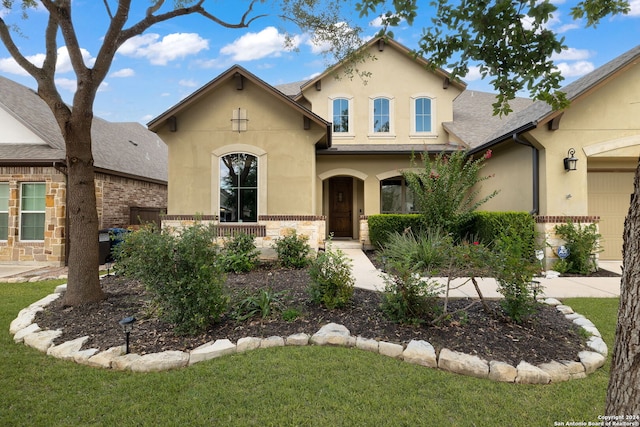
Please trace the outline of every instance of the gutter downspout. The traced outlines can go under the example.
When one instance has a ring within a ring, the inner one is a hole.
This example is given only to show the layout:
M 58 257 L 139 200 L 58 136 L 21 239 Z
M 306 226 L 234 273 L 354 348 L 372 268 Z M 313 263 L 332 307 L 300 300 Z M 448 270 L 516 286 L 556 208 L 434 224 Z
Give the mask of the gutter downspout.
M 65 252 L 64 267 L 68 266 L 69 249 L 69 217 L 67 208 L 68 206 L 68 199 L 69 195 L 68 186 L 68 176 L 66 170 L 66 165 L 61 162 L 53 161 L 52 167 L 61 173 L 65 178 L 65 232 L 64 236 L 65 246 Z
M 539 150 L 529 142 L 519 137 L 518 133 L 514 133 L 512 136 L 513 141 L 519 144 L 527 146 L 532 148 L 532 175 L 533 185 L 532 189 L 533 195 L 533 209 L 529 212 L 533 215 L 539 215 L 539 194 L 540 190 L 539 177 Z

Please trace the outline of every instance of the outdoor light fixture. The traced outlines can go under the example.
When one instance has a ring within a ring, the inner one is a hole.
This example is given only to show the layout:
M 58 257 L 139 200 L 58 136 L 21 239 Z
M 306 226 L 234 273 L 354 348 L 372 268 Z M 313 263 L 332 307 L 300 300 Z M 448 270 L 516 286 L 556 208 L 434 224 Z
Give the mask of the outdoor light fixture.
M 578 159 L 574 157 L 575 152 L 575 148 L 570 148 L 568 151 L 568 156 L 570 156 L 563 159 L 565 172 L 566 171 L 572 171 L 576 170 L 577 164 Z
M 133 324 L 136 320 L 136 318 L 132 316 L 124 318 L 123 319 L 119 321 L 119 323 L 123 328 L 125 335 L 125 354 L 129 354 L 129 340 L 130 332 L 131 332 L 133 328 Z

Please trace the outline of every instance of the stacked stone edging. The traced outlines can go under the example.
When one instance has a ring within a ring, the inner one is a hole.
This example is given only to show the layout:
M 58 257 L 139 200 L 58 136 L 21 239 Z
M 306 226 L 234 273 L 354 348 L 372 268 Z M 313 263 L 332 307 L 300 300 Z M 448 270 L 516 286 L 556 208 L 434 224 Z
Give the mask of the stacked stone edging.
M 62 284 L 51 294 L 21 310 L 9 327 L 16 343 L 22 342 L 51 356 L 95 367 L 140 372 L 162 371 L 184 367 L 222 356 L 264 348 L 290 346 L 325 345 L 352 347 L 424 366 L 495 381 L 528 384 L 548 384 L 583 378 L 604 365 L 609 350 L 596 327 L 587 319 L 556 299 L 548 298 L 542 302 L 555 307 L 574 323 L 585 329 L 591 335 L 586 344 L 590 350 L 578 352 L 576 361 L 553 361 L 535 366 L 524 361 L 515 366 L 499 361 L 488 361 L 477 356 L 461 353 L 444 348 L 438 353 L 429 342 L 421 340 L 412 340 L 406 346 L 359 336 L 354 338 L 345 326 L 330 322 L 313 335 L 299 333 L 286 337 L 274 336 L 266 338 L 246 337 L 233 344 L 229 339 L 219 339 L 205 344 L 189 352 L 171 351 L 143 355 L 133 354 L 124 354 L 124 346 L 114 347 L 101 352 L 95 349 L 81 349 L 88 337 L 82 337 L 57 345 L 52 344 L 62 331 L 42 331 L 34 321 L 36 314 L 58 298 L 67 286 Z

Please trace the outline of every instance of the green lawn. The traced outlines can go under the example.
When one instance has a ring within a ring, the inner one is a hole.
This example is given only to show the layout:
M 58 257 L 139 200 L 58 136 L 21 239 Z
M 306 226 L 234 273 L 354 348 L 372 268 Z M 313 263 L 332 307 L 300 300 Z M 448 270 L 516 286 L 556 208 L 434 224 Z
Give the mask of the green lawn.
M 52 291 L 57 283 L 0 284 L 0 426 L 91 426 L 95 425 L 176 426 L 494 426 L 553 426 L 554 422 L 595 421 L 603 412 L 610 362 L 586 379 L 545 386 L 528 386 L 498 383 L 455 375 L 402 362 L 375 354 L 354 349 L 322 347 L 285 347 L 256 351 L 220 358 L 175 371 L 146 374 L 106 371 L 55 359 L 23 345 L 15 345 L 7 330 L 19 310 Z M 563 301 L 596 323 L 611 351 L 613 343 L 618 299 L 578 299 Z

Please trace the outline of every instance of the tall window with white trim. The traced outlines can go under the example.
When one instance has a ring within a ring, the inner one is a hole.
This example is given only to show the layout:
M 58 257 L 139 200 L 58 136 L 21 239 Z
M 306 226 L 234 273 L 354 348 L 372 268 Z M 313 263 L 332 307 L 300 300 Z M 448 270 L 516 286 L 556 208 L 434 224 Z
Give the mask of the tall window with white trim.
M 45 199 L 46 191 L 46 185 L 43 183 L 22 183 L 21 188 L 21 196 L 20 235 L 20 239 L 24 241 L 39 241 L 44 240 L 45 216 L 45 209 L 46 203 Z
M 9 192 L 9 183 L 3 182 L 5 183 L 0 183 L 0 241 L 4 241 L 8 239 L 8 214 Z

